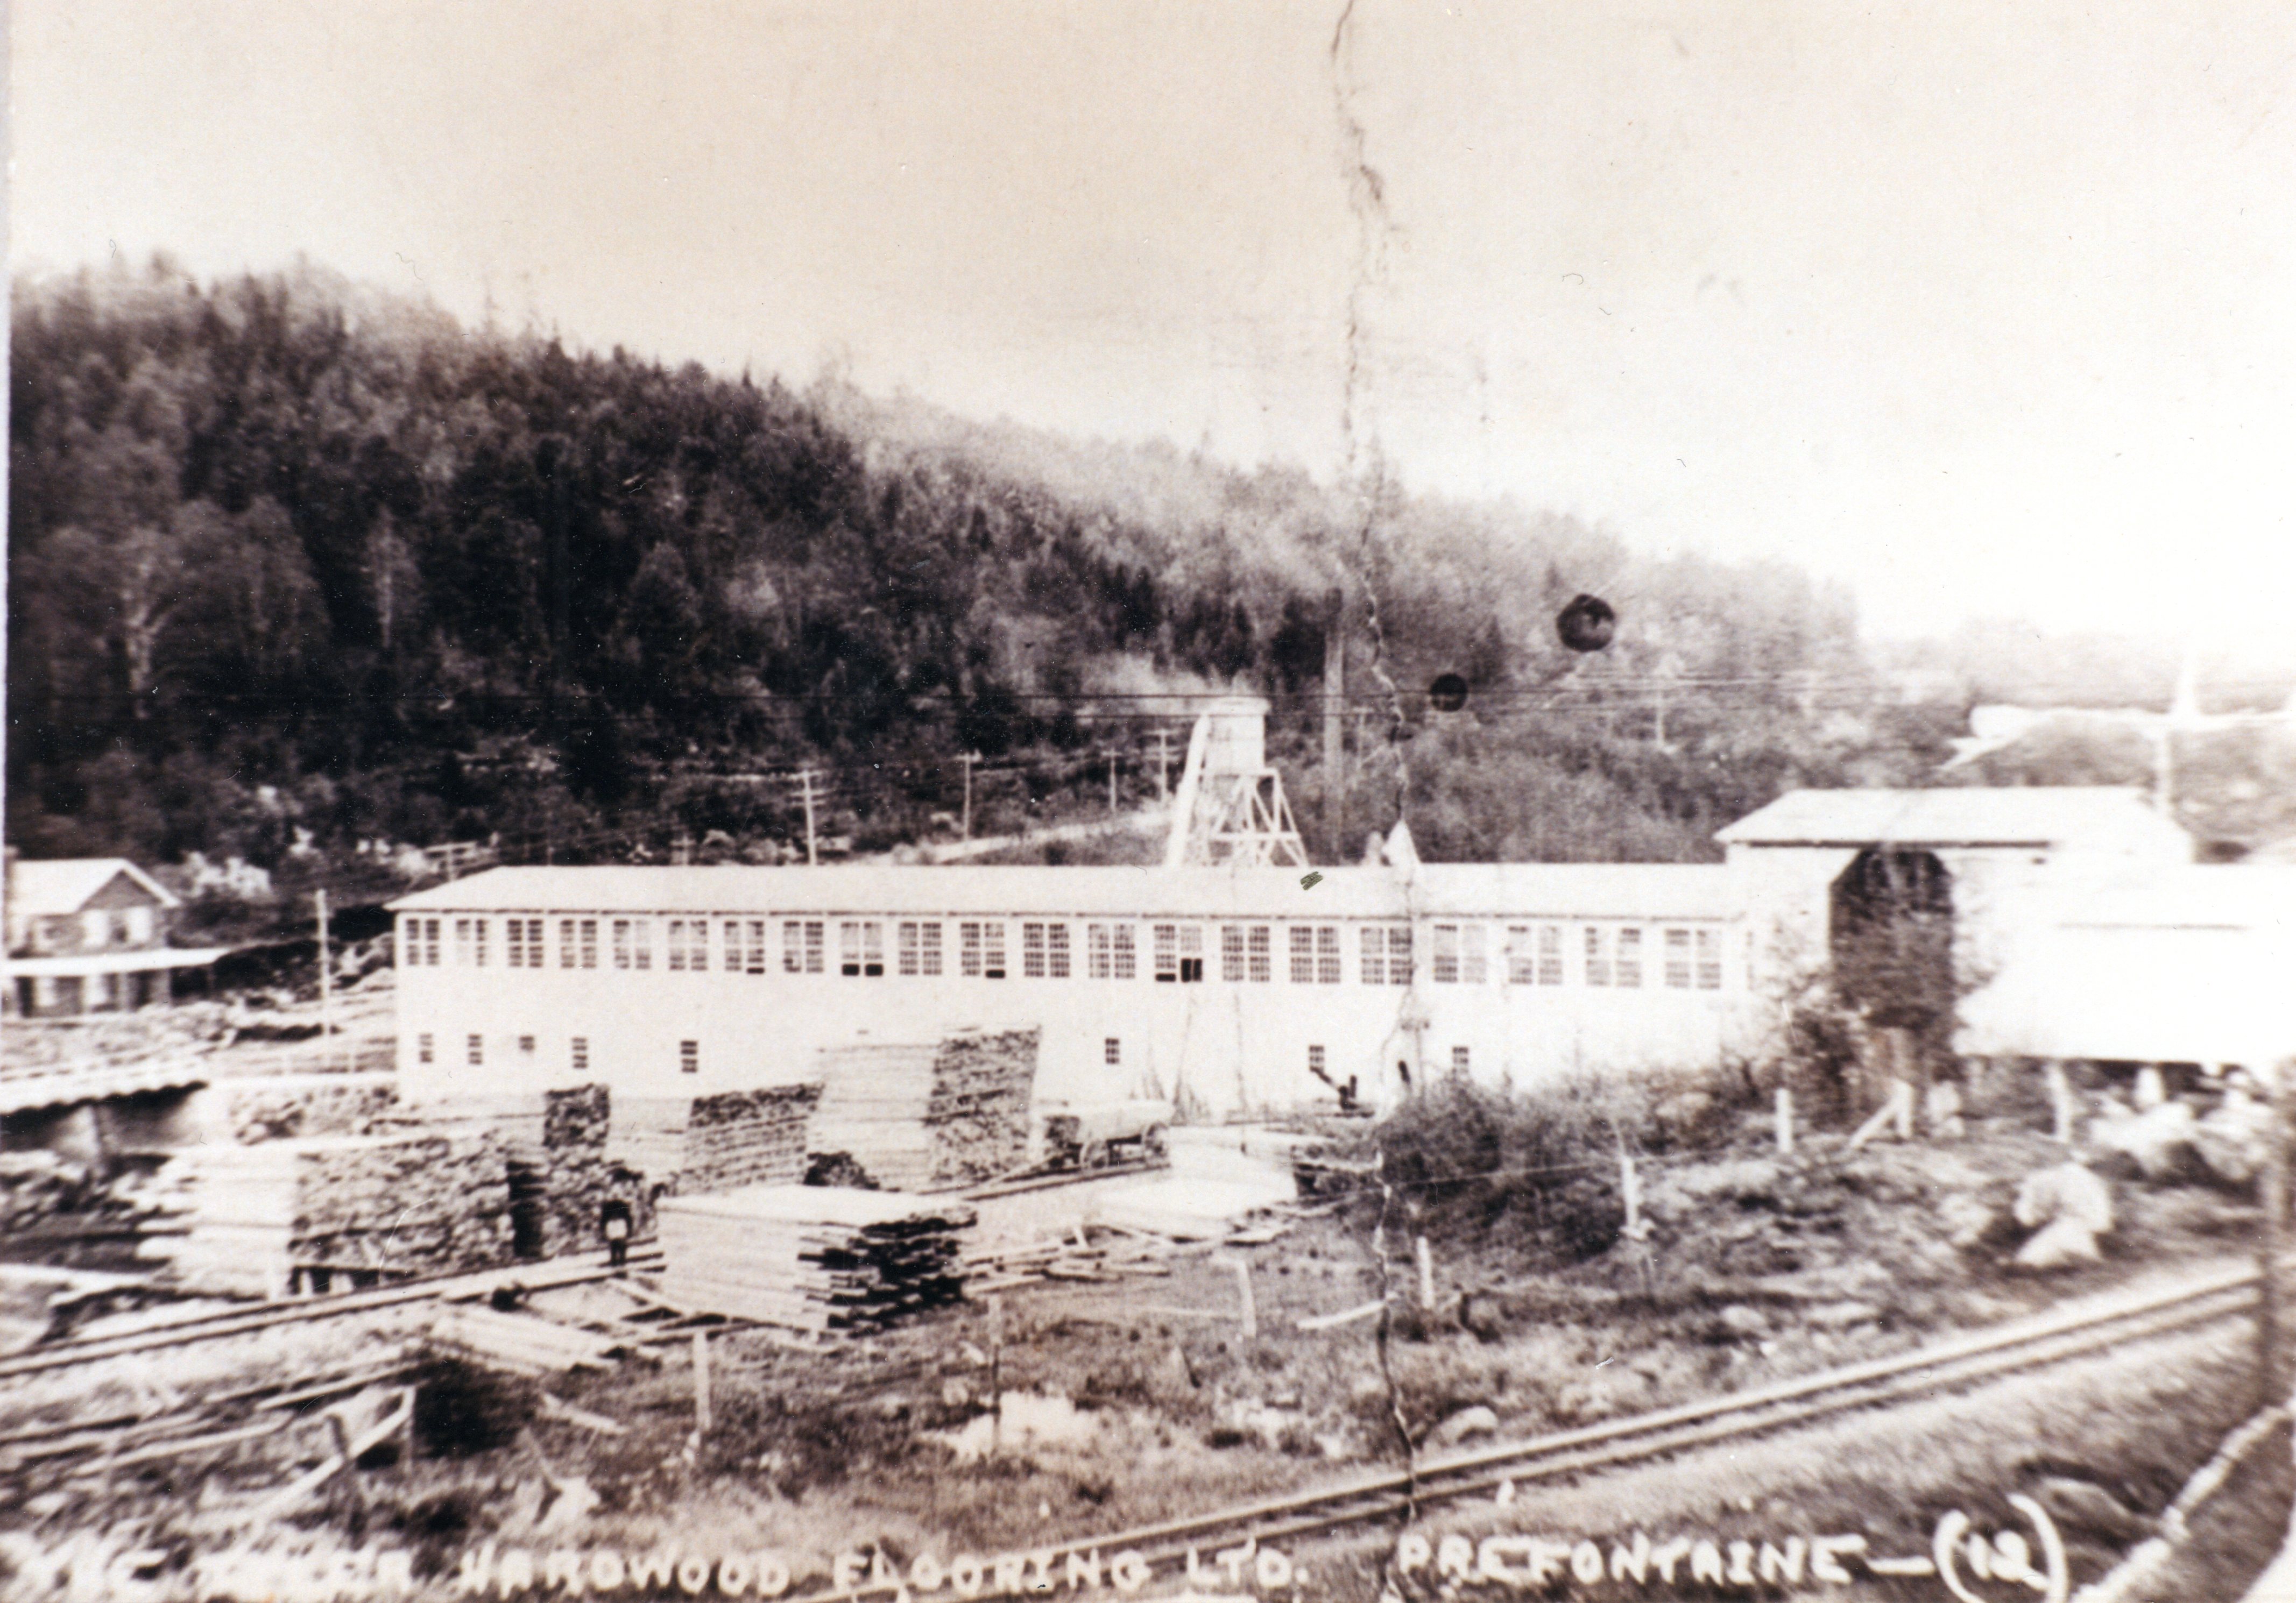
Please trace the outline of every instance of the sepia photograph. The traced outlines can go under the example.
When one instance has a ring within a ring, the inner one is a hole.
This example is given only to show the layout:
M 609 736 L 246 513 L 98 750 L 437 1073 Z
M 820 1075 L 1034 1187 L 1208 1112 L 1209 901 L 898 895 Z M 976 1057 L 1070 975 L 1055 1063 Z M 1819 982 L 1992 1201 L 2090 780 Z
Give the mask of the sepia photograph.
M 4 945 L 0 977 L 0 1603 L 762 1598 L 793 1603 L 2296 1603 L 2296 10 L 2236 0 L 1860 5 L 1777 0 L 8 0 Z

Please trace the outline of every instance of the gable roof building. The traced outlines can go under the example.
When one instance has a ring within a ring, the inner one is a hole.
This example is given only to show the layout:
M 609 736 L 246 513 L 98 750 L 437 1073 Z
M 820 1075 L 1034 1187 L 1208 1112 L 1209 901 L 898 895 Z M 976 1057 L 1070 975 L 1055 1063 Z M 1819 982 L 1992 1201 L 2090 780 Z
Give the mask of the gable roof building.
M 91 1010 L 128 1010 L 168 997 L 172 971 L 211 964 L 225 949 L 183 949 L 168 945 L 170 918 L 181 906 L 181 899 L 140 867 L 122 857 L 20 861 L 10 854 L 5 872 L 5 985 L 0 988 L 9 1010 L 25 1017 L 67 1016 Z

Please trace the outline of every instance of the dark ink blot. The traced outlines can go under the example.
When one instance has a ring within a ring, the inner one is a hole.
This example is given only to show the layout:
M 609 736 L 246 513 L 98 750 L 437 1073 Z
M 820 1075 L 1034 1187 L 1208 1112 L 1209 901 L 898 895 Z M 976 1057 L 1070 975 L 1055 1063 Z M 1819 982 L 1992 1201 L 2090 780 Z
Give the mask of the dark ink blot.
M 1302 878 L 1301 884 L 1303 890 L 1312 889 L 1315 886 L 1321 882 L 1324 878 L 1320 872 L 1312 871 Z
M 1468 699 L 1469 687 L 1464 678 L 1455 673 L 1444 673 L 1434 679 L 1428 691 L 1431 706 L 1437 711 L 1447 713 L 1457 712 L 1463 708 Z
M 1590 594 L 1581 593 L 1566 605 L 1557 616 L 1556 626 L 1561 642 L 1570 651 L 1589 652 L 1603 650 L 1611 643 L 1616 632 L 1617 614 L 1608 603 Z

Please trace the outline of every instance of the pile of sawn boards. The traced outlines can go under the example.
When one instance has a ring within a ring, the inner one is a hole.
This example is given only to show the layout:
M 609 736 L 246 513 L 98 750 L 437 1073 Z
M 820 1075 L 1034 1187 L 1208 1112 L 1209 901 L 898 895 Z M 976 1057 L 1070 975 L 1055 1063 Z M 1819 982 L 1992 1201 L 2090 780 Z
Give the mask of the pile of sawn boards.
M 878 1329 L 914 1312 L 962 1299 L 961 1233 L 975 1221 L 974 1209 L 955 1198 L 831 1187 L 777 1185 L 751 1187 L 717 1195 L 665 1198 L 659 1204 L 660 1240 L 665 1261 L 660 1287 L 666 1300 L 688 1312 L 710 1312 L 816 1333 Z

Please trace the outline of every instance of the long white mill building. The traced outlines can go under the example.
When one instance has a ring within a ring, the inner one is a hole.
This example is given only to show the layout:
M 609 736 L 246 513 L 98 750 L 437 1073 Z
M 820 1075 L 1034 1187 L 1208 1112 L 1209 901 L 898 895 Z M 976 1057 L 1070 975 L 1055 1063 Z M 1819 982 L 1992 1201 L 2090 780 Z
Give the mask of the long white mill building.
M 1796 792 L 1723 831 L 1720 865 L 1418 863 L 1399 834 L 1383 863 L 1321 868 L 1312 883 L 1260 739 L 1265 704 L 1233 699 L 1200 721 L 1181 787 L 1165 866 L 501 867 L 398 900 L 398 1072 L 413 1100 L 597 1083 L 646 1099 L 808 1078 L 817 1048 L 865 1040 L 920 1041 L 969 1026 L 1042 1028 L 1041 1094 L 1086 1100 L 1157 1093 L 1211 1113 L 1331 1105 L 1343 1085 L 1375 1107 L 1447 1073 L 1523 1085 L 1561 1072 L 1709 1065 L 1763 1049 L 1796 971 L 1825 957 L 1829 929 L 1863 865 L 1930 863 L 1952 890 L 1957 943 L 2021 950 L 2034 943 L 2000 941 L 2066 882 L 2190 872 L 2191 842 L 2130 791 L 2072 789 Z

